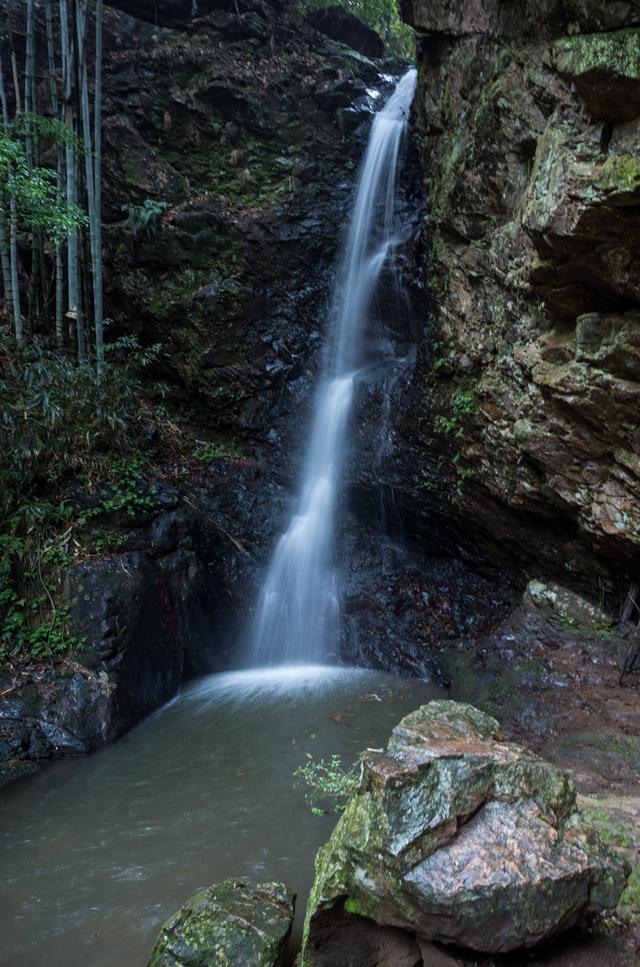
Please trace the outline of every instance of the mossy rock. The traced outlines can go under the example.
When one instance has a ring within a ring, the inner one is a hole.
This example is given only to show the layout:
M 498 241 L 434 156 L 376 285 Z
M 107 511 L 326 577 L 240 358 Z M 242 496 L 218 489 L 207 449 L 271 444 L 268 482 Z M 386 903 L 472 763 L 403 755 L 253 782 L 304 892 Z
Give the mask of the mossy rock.
M 199 892 L 163 924 L 147 967 L 255 967 L 280 967 L 293 920 L 295 896 L 283 884 L 274 882 L 260 883 L 247 880 L 227 880 Z
M 531 752 L 506 740 L 497 721 L 469 705 L 448 701 L 432 702 L 403 719 L 394 730 L 385 753 L 367 752 L 361 788 L 348 805 L 329 842 L 319 851 L 304 931 L 302 967 L 326 967 L 325 949 L 336 949 L 335 931 L 345 930 L 345 913 L 370 919 L 380 926 L 400 928 L 426 939 L 459 945 L 483 953 L 499 953 L 543 943 L 584 918 L 614 909 L 629 875 L 627 864 L 604 846 L 577 810 L 575 788 L 566 775 Z
M 528 585 L 525 594 L 537 608 L 554 612 L 560 619 L 570 625 L 587 629 L 600 630 L 611 628 L 615 620 L 595 605 L 575 593 L 552 582 L 544 583 L 538 580 L 531 580 Z
M 599 181 L 599 187 L 610 196 L 624 195 L 628 193 L 640 193 L 640 157 L 626 153 L 609 157 L 603 166 Z
M 595 119 L 617 123 L 631 120 L 640 114 L 640 31 L 637 27 L 609 33 L 584 34 L 559 40 L 552 46 L 551 63 L 558 72 L 572 81 L 583 98 L 590 113 Z

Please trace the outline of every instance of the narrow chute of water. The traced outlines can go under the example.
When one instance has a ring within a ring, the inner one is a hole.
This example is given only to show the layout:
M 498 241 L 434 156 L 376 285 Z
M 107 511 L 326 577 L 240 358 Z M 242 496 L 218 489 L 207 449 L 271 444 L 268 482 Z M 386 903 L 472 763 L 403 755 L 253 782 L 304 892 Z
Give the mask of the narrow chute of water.
M 336 282 L 333 304 L 332 342 L 326 367 L 319 384 L 297 510 L 277 543 L 263 585 L 249 642 L 247 664 L 251 666 L 292 662 L 319 663 L 328 661 L 337 638 L 340 599 L 338 574 L 334 564 L 335 531 L 344 462 L 349 440 L 349 422 L 358 367 L 363 364 L 363 339 L 373 298 L 385 263 L 398 240 L 395 233 L 398 157 L 416 85 L 416 71 L 412 69 L 401 78 L 389 100 L 374 118 L 357 187 L 354 206 Z

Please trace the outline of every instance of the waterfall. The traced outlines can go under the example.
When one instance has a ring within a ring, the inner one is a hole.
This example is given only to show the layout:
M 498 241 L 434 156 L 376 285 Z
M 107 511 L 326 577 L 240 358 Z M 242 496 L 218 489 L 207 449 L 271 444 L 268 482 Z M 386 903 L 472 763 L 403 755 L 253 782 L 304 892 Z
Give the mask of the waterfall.
M 321 663 L 327 659 L 337 636 L 339 612 L 338 578 L 333 559 L 337 510 L 357 371 L 363 362 L 363 345 L 368 315 L 383 267 L 398 238 L 394 235 L 396 200 L 396 174 L 400 146 L 407 124 L 416 82 L 416 71 L 412 69 L 401 79 L 387 102 L 374 118 L 357 187 L 355 203 L 335 287 L 332 316 L 332 340 L 317 394 L 297 511 L 276 546 L 265 578 L 249 640 L 248 661 L 252 666 L 292 662 Z

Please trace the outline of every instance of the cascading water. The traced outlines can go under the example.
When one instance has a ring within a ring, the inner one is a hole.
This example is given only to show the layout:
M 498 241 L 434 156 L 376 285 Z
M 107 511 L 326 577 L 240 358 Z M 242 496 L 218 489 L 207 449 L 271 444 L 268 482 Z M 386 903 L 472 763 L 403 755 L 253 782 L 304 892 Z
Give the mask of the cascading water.
M 341 478 L 348 438 L 348 424 L 358 367 L 362 365 L 363 343 L 368 314 L 386 260 L 398 240 L 395 230 L 397 161 L 416 84 L 416 71 L 412 69 L 401 79 L 383 109 L 375 115 L 358 184 L 355 205 L 338 274 L 333 307 L 333 338 L 326 367 L 319 386 L 297 511 L 275 549 L 262 590 L 249 643 L 248 663 L 254 665 L 294 662 L 316 663 L 326 661 L 336 637 L 339 608 L 337 577 L 333 562 L 333 548 Z

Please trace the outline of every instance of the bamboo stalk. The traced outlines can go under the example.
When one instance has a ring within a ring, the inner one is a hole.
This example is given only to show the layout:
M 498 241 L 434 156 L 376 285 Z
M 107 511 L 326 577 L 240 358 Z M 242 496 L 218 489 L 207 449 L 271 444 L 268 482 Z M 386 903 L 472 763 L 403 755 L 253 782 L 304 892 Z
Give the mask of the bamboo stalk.
M 51 109 L 54 117 L 60 117 L 60 108 L 57 87 L 57 76 L 53 33 L 51 0 L 46 0 L 45 7 L 47 46 Z M 55 251 L 55 332 L 57 346 L 62 347 L 64 343 L 63 315 L 64 311 L 64 267 L 60 241 L 56 242 Z M 59 144 L 57 154 L 56 185 L 56 204 L 60 206 L 62 195 L 64 156 L 62 146 Z
M 13 45 L 12 36 L 11 38 L 11 61 L 12 73 L 16 106 L 16 117 L 22 113 L 22 102 L 20 88 L 17 65 L 17 61 Z
M 34 82 L 35 36 L 34 0 L 27 0 L 26 40 L 25 57 L 24 102 L 25 146 L 26 158 L 28 167 L 32 169 L 34 162 L 32 116 L 35 112 L 35 105 L 33 102 Z
M 27 166 L 30 170 L 38 163 L 37 130 L 34 126 L 34 118 L 38 111 L 35 71 L 36 49 L 34 0 L 27 0 L 27 13 L 25 63 L 25 94 L 24 98 L 25 108 L 25 150 Z M 40 250 L 41 246 L 41 233 L 39 227 L 33 226 L 31 242 L 31 262 L 27 295 L 27 332 L 33 331 L 38 305 L 38 279 L 41 268 Z
M 17 214 L 15 192 L 13 186 L 13 179 L 12 166 L 8 164 L 8 181 L 10 216 L 10 230 L 9 253 L 11 291 L 12 298 L 14 329 L 16 340 L 21 343 L 23 337 L 23 327 L 20 300 L 20 295 L 18 271 L 17 234 Z M 5 88 L 2 57 L 0 52 L 0 103 L 2 111 L 3 128 L 5 136 L 9 138 L 9 120 L 8 107 Z M 12 60 L 15 59 L 12 51 Z
M 91 127 L 85 49 L 86 25 L 86 11 L 83 3 L 78 3 L 76 24 L 77 28 L 77 40 L 80 98 L 80 110 L 82 123 L 85 167 L 85 179 L 89 220 L 91 251 L 92 273 L 94 270 L 95 202 L 92 134 Z
M 73 103 L 75 44 L 74 40 L 75 30 L 69 30 L 69 18 L 67 0 L 59 0 L 61 41 L 64 85 L 64 121 L 71 133 L 65 149 L 66 180 L 66 200 L 69 207 L 76 204 L 77 193 L 76 172 L 76 154 L 72 137 L 75 132 L 75 121 Z M 70 226 L 67 236 L 68 305 L 67 317 L 75 322 L 78 357 L 81 362 L 84 357 L 84 341 L 82 337 L 82 323 L 78 306 L 79 300 L 78 277 L 78 233 L 75 226 Z
M 2 271 L 3 291 L 3 297 L 11 322 L 13 322 L 11 292 L 11 273 L 10 266 L 9 245 L 6 232 L 5 223 L 6 218 L 4 210 L 0 208 L 0 259 Z
M 102 182 L 101 172 L 102 146 L 101 128 L 102 122 L 102 78 L 103 42 L 102 38 L 103 16 L 103 0 L 96 0 L 95 19 L 95 60 L 94 119 L 94 189 L 95 195 L 94 206 L 95 228 L 94 306 L 96 357 L 97 375 L 101 377 L 104 367 L 103 308 L 102 238 L 102 206 L 101 202 Z

